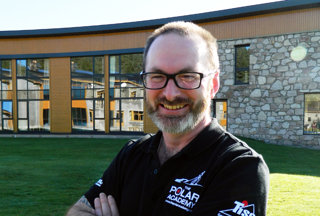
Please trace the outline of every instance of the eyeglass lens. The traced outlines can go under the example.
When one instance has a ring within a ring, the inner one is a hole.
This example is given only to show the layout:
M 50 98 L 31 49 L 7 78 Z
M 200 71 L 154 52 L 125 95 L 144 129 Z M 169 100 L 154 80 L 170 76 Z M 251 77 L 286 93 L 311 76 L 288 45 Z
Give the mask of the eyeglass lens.
M 143 77 L 145 86 L 146 88 L 155 89 L 160 89 L 165 87 L 168 81 L 168 79 L 173 78 L 175 82 L 175 83 L 179 88 L 188 89 L 194 89 L 199 87 L 200 85 L 201 77 L 200 73 L 192 72 L 186 72 L 184 73 L 180 73 L 172 75 L 165 74 L 161 73 L 145 73 Z

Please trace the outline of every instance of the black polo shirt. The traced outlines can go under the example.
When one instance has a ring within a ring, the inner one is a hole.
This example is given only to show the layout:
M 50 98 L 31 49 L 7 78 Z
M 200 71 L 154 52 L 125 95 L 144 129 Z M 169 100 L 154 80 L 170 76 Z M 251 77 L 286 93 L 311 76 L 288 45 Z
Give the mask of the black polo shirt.
M 266 215 L 266 208 L 269 177 L 269 170 L 262 157 L 246 144 L 221 128 L 215 119 L 211 124 L 204 129 L 197 137 L 178 153 L 161 165 L 157 154 L 157 150 L 162 133 L 160 132 L 153 136 L 143 138 L 136 142 L 130 142 L 121 150 L 100 179 L 85 195 L 93 207 L 94 199 L 101 192 L 114 196 L 121 216 L 145 216 L 155 216 L 204 215 L 239 215 L 243 216 Z

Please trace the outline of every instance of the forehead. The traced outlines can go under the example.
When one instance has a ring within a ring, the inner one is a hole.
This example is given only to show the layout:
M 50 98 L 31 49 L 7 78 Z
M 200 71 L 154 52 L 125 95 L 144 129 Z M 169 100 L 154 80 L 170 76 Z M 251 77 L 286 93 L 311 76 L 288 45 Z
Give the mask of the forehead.
M 150 71 L 159 70 L 170 73 L 178 72 L 187 68 L 197 71 L 201 69 L 204 57 L 206 50 L 204 41 L 198 36 L 181 36 L 175 33 L 171 33 L 159 36 L 151 45 L 146 58 L 146 71 Z

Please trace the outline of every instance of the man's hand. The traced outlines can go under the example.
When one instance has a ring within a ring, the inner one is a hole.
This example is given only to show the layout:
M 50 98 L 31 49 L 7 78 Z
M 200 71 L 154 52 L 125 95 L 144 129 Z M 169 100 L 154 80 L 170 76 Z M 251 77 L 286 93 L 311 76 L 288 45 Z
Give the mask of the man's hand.
M 98 216 L 119 216 L 119 214 L 117 206 L 114 198 L 110 195 L 107 197 L 104 193 L 100 193 L 99 198 L 97 198 L 94 200 L 95 210 L 95 214 Z

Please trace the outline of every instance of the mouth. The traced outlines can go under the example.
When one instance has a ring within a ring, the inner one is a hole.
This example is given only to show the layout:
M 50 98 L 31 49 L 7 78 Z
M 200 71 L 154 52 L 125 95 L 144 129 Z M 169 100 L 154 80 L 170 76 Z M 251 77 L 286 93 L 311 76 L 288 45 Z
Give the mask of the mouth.
M 168 110 L 178 110 L 183 108 L 187 106 L 187 104 L 179 104 L 175 105 L 161 104 L 161 106 Z

